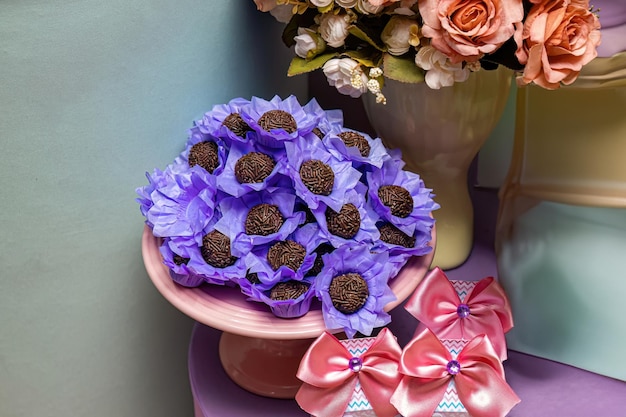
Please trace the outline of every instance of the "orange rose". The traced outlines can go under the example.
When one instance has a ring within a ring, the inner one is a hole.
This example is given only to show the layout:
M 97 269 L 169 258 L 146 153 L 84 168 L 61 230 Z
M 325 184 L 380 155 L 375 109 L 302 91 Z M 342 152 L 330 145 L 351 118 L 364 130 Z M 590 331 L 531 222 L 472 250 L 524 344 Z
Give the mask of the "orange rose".
M 447 55 L 454 64 L 463 61 L 477 61 L 486 54 L 492 53 L 517 32 L 521 33 L 524 10 L 522 0 L 418 0 L 419 11 L 424 21 L 422 32 L 423 36 L 431 38 L 431 45 Z
M 588 2 L 580 0 L 535 0 L 533 5 L 526 19 L 516 55 L 521 64 L 525 65 L 523 73 L 518 79 L 518 85 L 525 85 L 533 82 L 546 89 L 556 89 L 562 84 L 568 85 L 575 81 L 584 65 L 597 56 L 597 47 L 600 43 L 600 24 L 597 16 L 588 9 Z

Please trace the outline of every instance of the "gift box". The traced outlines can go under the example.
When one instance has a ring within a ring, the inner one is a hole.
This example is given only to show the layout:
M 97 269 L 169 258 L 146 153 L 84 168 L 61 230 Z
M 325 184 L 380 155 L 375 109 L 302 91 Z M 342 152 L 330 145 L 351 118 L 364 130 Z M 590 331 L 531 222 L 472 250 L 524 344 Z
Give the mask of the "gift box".
M 401 350 L 395 337 L 386 327 L 375 337 L 340 340 L 326 331 L 315 341 L 304 355 L 296 375 L 303 383 L 295 397 L 301 408 L 316 417 L 399 417 L 396 408 L 391 404 L 390 399 L 402 377 L 398 370 L 398 365 L 401 355 Z
M 437 407 L 432 417 L 470 417 L 466 409 L 459 399 L 454 380 L 451 380 L 441 401 Z M 459 353 L 467 342 L 462 340 L 457 340 L 445 339 L 441 341 L 445 347 L 449 350 L 453 359 L 456 359 Z M 458 292 L 460 287 L 462 292 L 465 284 L 475 284 L 467 281 L 454 281 L 460 285 L 454 287 Z
M 347 407 L 343 417 L 377 417 L 367 397 L 363 391 L 360 383 L 358 380 Z M 375 338 L 371 337 L 369 338 L 362 338 L 342 340 L 341 343 L 343 344 L 353 357 L 360 357 L 374 342 Z

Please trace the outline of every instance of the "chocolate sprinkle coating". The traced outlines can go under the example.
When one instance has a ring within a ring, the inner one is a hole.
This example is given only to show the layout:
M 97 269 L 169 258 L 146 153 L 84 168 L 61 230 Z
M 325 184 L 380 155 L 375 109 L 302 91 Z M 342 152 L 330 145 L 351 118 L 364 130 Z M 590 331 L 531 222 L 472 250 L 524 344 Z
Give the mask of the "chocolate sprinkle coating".
M 364 136 L 356 132 L 348 131 L 340 133 L 338 136 L 342 139 L 346 146 L 351 147 L 357 147 L 362 157 L 368 157 L 371 149 L 369 144 Z
M 273 270 L 277 270 L 281 266 L 286 266 L 295 271 L 299 269 L 303 262 L 306 255 L 306 249 L 300 244 L 291 240 L 277 242 L 270 247 L 267 254 L 267 260 Z
M 174 254 L 173 258 L 173 262 L 177 265 L 188 264 L 188 263 L 190 260 L 190 258 L 186 258 L 181 256 L 177 254 Z
M 319 139 L 323 139 L 325 135 L 324 134 L 318 127 L 315 127 L 312 131 Z
M 260 152 L 251 152 L 238 159 L 234 168 L 234 174 L 237 180 L 240 184 L 247 183 L 261 183 L 271 174 L 276 164 L 272 158 L 268 155 Z
M 301 179 L 304 184 L 311 192 L 315 194 L 327 196 L 331 194 L 334 184 L 334 172 L 330 166 L 319 160 L 309 160 L 302 163 L 300 167 L 299 172 Z
M 249 235 L 257 235 L 266 236 L 277 232 L 284 223 L 284 218 L 279 209 L 278 206 L 264 203 L 252 207 L 249 211 L 245 221 L 245 233 Z
M 327 208 L 325 213 L 328 231 L 337 236 L 347 239 L 353 238 L 359 231 L 361 224 L 361 218 L 357 207 L 353 203 L 348 203 L 343 205 L 339 213 L 336 212 L 329 207 Z
M 306 283 L 293 280 L 277 283 L 270 291 L 270 298 L 275 301 L 296 299 L 302 295 L 307 291 L 309 287 Z
M 291 114 L 285 111 L 281 110 L 271 110 L 266 112 L 259 118 L 258 123 L 265 131 L 269 132 L 274 129 L 284 129 L 286 132 L 291 133 L 295 132 L 297 129 L 297 125 L 296 121 Z
M 402 218 L 408 217 L 413 212 L 413 199 L 408 190 L 400 186 L 394 185 L 388 185 L 384 186 L 381 186 L 378 191 L 378 196 L 383 204 L 390 208 L 392 215 Z
M 205 141 L 204 142 L 200 142 L 192 146 L 189 152 L 188 162 L 190 167 L 197 165 L 200 166 L 210 173 L 212 173 L 219 165 L 218 150 L 216 142 Z
M 210 265 L 216 268 L 225 268 L 234 264 L 237 258 L 231 255 L 230 248 L 230 239 L 219 231 L 214 230 L 203 237 L 203 245 L 201 249 L 201 253 L 204 260 Z
M 361 309 L 365 304 L 369 295 L 367 283 L 359 273 L 348 273 L 334 277 L 329 286 L 329 294 L 334 307 L 343 314 L 351 314 Z
M 380 234 L 380 239 L 385 242 L 391 244 L 402 246 L 408 248 L 414 248 L 416 239 L 415 238 L 406 234 L 390 223 L 385 223 L 378 227 Z
M 312 276 L 316 276 L 320 273 L 324 266 L 324 261 L 323 263 L 322 255 L 330 253 L 334 250 L 333 246 L 327 243 L 323 243 L 317 247 L 314 251 L 317 255 L 315 259 L 314 263 L 310 270 L 307 272 L 306 277 Z
M 232 113 L 226 117 L 222 123 L 222 125 L 226 127 L 230 130 L 236 135 L 243 138 L 247 132 L 252 130 L 248 124 L 242 118 L 239 113 Z
M 245 278 L 252 284 L 260 284 L 261 282 L 259 278 L 257 273 L 253 273 L 247 272 Z

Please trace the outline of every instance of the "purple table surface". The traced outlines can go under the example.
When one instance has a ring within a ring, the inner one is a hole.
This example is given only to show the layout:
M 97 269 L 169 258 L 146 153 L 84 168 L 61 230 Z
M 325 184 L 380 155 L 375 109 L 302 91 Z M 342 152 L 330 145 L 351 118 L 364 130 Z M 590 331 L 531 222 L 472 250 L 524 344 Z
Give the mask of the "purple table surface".
M 626 383 L 565 365 L 516 352 L 509 352 L 509 358 L 505 363 L 506 379 L 522 400 L 510 413 L 508 417 L 587 417 L 596 416 L 617 417 L 626 416 Z M 222 368 L 218 355 L 218 343 L 221 331 L 196 323 L 190 343 L 189 354 L 189 371 L 191 385 L 199 417 L 296 417 L 309 415 L 300 409 L 294 400 L 283 400 L 266 398 L 247 392 L 231 381 Z M 497 206 L 497 198 L 495 192 L 488 190 L 473 190 L 476 216 L 475 231 L 475 244 L 470 258 L 460 267 L 445 272 L 449 278 L 455 280 L 477 280 L 487 276 L 497 276 L 493 243 L 493 239 Z M 411 338 L 417 323 L 401 306 L 391 311 L 392 321 L 389 327 L 397 337 L 403 347 Z

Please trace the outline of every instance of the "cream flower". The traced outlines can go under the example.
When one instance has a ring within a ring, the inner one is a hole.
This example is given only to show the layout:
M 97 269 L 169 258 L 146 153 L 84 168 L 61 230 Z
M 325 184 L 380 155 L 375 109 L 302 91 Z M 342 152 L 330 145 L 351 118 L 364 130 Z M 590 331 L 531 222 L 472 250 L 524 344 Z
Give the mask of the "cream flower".
M 306 28 L 298 27 L 298 35 L 293 38 L 296 42 L 295 47 L 295 54 L 302 58 L 309 59 L 323 52 L 325 48 L 325 41 L 313 30 Z
M 349 58 L 333 58 L 326 62 L 323 67 L 323 71 L 330 85 L 335 87 L 340 93 L 354 98 L 359 97 L 367 91 L 367 87 L 368 77 L 363 73 L 359 63 Z
M 411 46 L 415 46 L 419 44 L 418 31 L 418 25 L 415 19 L 403 16 L 392 16 L 382 32 L 381 39 L 387 47 L 390 54 L 398 56 L 407 53 Z
M 330 14 L 323 14 L 319 19 L 319 32 L 322 37 L 330 47 L 337 48 L 343 46 L 346 38 L 348 35 L 349 17 L 345 14 L 341 15 Z
M 439 89 L 443 87 L 451 86 L 456 82 L 466 81 L 469 76 L 469 69 L 463 67 L 462 63 L 452 63 L 447 56 L 432 46 L 426 46 L 421 48 L 416 55 L 415 60 L 416 65 L 426 71 L 425 81 L 428 86 L 433 89 Z
M 354 8 L 357 4 L 358 0 L 335 0 L 335 3 L 341 7 L 345 8 L 346 9 Z
M 357 3 L 356 7 L 358 11 L 364 14 L 376 14 L 380 12 L 384 9 L 385 5 L 379 5 L 375 4 L 370 1 L 366 0 L 358 0 Z
M 311 2 L 314 6 L 322 8 L 322 7 L 326 7 L 333 3 L 333 0 L 310 0 L 310 4 Z

